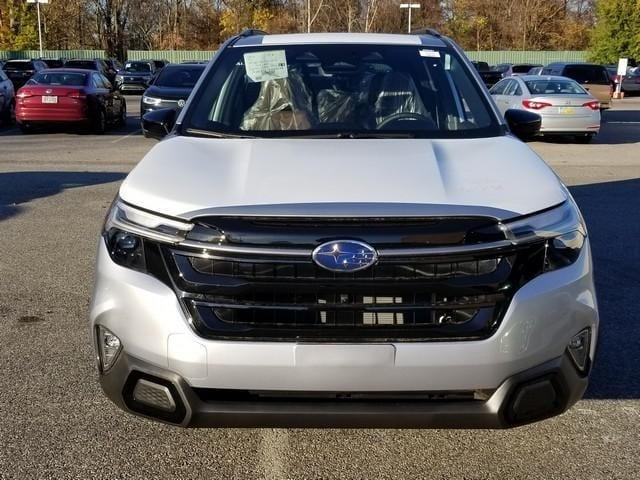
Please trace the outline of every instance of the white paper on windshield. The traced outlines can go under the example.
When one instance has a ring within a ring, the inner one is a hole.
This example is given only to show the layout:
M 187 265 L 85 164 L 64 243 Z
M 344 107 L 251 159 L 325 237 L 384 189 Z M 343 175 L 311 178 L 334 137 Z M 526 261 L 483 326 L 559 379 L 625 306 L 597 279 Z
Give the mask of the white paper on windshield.
M 285 50 L 272 50 L 266 51 L 247 53 L 244 54 L 244 59 L 247 77 L 253 82 L 260 82 L 277 79 L 287 78 L 288 74 Z
M 420 49 L 419 52 L 420 56 L 424 57 L 433 58 L 440 58 L 440 52 L 435 50 L 425 49 Z

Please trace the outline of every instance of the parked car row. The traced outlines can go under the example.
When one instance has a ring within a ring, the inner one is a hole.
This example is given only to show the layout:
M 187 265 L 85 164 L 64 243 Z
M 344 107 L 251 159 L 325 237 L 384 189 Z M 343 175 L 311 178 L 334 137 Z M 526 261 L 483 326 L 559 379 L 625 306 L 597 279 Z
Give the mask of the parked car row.
M 85 70 L 98 71 L 106 77 L 122 91 L 138 90 L 143 91 L 149 84 L 152 78 L 160 72 L 169 62 L 165 60 L 149 60 L 126 62 L 124 65 L 114 58 L 102 59 L 73 59 L 69 60 L 59 59 L 44 59 L 16 59 L 5 61 L 0 61 L 0 67 L 12 81 L 15 91 L 21 87 L 38 72 L 47 69 L 64 67 Z M 127 79 L 134 77 L 133 79 L 124 81 L 125 76 Z
M 53 123 L 89 125 L 95 133 L 103 133 L 109 125 L 123 125 L 126 121 L 126 101 L 121 92 L 135 90 L 145 91 L 141 101 L 141 115 L 153 110 L 163 108 L 181 109 L 205 68 L 204 64 L 180 64 L 170 65 L 164 61 L 127 61 L 114 77 L 116 82 L 112 83 L 105 62 L 101 60 L 75 60 L 67 62 L 63 68 L 47 68 L 40 65 L 42 61 L 20 60 L 7 62 L 23 68 L 8 68 L 12 72 L 26 71 L 29 75 L 17 90 L 9 76 L 0 69 L 0 121 L 7 123 L 14 117 L 19 128 L 24 132 L 32 132 L 36 127 Z M 22 79 L 23 75 L 15 75 L 14 78 Z

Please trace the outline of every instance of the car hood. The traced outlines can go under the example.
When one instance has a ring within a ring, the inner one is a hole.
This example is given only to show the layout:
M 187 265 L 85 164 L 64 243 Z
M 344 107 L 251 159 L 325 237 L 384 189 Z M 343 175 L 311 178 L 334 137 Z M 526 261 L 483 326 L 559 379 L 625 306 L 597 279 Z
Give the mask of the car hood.
M 538 211 L 563 202 L 566 198 L 565 189 L 550 168 L 525 144 L 510 136 L 478 139 L 219 139 L 175 136 L 158 143 L 133 170 L 121 185 L 120 197 L 130 204 L 166 215 L 188 219 L 203 215 L 398 216 L 484 215 L 505 219 Z
M 145 93 L 145 95 L 150 96 L 171 100 L 187 99 L 191 92 L 193 88 L 176 88 L 170 87 L 150 86 Z
M 117 74 L 121 76 L 134 77 L 150 77 L 152 73 L 146 72 L 130 72 L 123 70 L 117 72 Z

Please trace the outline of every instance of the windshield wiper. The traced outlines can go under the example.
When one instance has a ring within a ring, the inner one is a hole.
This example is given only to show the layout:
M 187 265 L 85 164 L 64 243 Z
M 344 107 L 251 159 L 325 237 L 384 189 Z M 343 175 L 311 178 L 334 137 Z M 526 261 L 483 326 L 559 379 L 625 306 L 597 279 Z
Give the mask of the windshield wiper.
M 258 138 L 250 135 L 245 135 L 233 134 L 224 132 L 208 130 L 204 130 L 188 128 L 185 133 L 191 134 L 195 136 L 199 136 L 219 138 Z

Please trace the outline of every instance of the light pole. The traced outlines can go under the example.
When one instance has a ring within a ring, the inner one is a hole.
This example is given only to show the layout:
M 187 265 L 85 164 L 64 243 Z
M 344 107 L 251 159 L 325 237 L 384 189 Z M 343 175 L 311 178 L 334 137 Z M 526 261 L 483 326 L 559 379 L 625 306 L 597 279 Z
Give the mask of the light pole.
M 408 33 L 411 33 L 412 13 L 413 8 L 414 9 L 418 9 L 422 6 L 421 5 L 417 3 L 402 3 L 404 4 L 400 4 L 400 8 L 403 9 L 408 9 Z
M 32 5 L 34 2 L 37 6 L 38 31 L 39 39 L 39 44 L 40 58 L 44 57 L 43 56 L 42 34 L 41 27 L 41 22 L 40 9 L 39 5 L 42 3 L 43 4 L 48 4 L 50 0 L 27 0 L 27 3 L 31 3 Z

